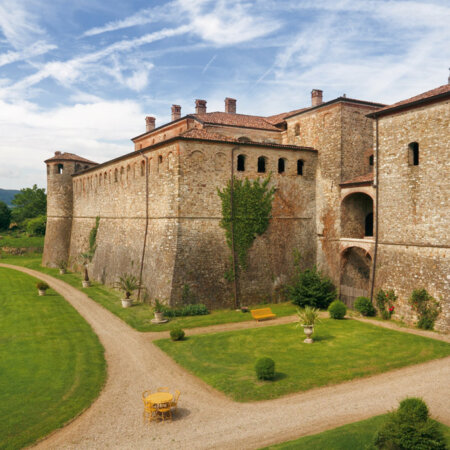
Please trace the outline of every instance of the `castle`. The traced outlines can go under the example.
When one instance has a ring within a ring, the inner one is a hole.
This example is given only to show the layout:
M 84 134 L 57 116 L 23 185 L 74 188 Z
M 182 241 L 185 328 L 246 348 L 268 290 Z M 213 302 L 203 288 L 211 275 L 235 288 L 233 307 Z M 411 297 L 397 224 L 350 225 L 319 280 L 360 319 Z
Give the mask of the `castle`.
M 424 287 L 441 303 L 443 309 L 435 327 L 448 331 L 450 327 L 449 215 L 450 193 L 449 168 L 450 88 L 448 84 L 389 106 L 342 96 L 324 103 L 321 90 L 313 90 L 309 107 L 267 117 L 237 114 L 235 99 L 225 98 L 225 112 L 207 112 L 206 100 L 196 100 L 195 113 L 182 116 L 180 105 L 172 105 L 172 121 L 156 128 L 154 117 L 146 117 L 146 132 L 132 139 L 135 150 L 100 165 L 70 153 L 58 152 L 46 161 L 48 178 L 48 217 L 43 264 L 53 266 L 62 260 L 75 264 L 77 256 L 88 249 L 89 234 L 99 216 L 96 251 L 92 263 L 92 277 L 105 283 L 112 283 L 123 273 L 141 274 L 149 296 L 173 304 L 180 299 L 183 286 L 188 284 L 201 302 L 213 307 L 232 306 L 232 285 L 223 277 L 230 264 L 230 251 L 226 244 L 224 230 L 220 228 L 221 204 L 217 189 L 222 189 L 232 177 L 253 179 L 271 174 L 270 184 L 276 187 L 269 229 L 256 239 L 249 253 L 247 270 L 239 275 L 239 291 L 244 304 L 275 298 L 294 271 L 294 249 L 300 252 L 304 268 L 316 264 L 331 277 L 339 290 L 341 299 L 350 305 L 360 295 L 370 296 L 380 288 L 395 290 L 399 298 L 395 314 L 407 322 L 414 318 L 407 301 L 413 289 Z

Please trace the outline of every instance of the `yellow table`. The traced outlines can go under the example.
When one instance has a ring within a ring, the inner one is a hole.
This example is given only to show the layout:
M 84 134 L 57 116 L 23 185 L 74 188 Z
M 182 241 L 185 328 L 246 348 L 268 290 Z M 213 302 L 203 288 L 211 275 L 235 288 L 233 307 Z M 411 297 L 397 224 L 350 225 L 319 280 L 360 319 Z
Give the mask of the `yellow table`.
M 148 395 L 146 398 L 146 402 L 147 401 L 154 405 L 171 403 L 173 400 L 173 395 L 169 393 L 165 392 L 159 392 Z

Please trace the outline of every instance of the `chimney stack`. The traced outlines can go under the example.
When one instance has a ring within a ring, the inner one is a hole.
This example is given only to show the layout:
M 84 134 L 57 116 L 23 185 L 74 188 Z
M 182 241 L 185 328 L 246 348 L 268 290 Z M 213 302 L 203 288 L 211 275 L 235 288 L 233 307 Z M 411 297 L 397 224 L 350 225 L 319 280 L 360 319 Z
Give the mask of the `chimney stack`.
M 230 98 L 226 97 L 228 98 L 225 98 L 225 112 L 228 113 L 232 114 L 236 114 L 236 99 Z
M 313 89 L 311 92 L 311 103 L 312 107 L 318 106 L 319 105 L 323 103 L 322 99 L 323 91 L 318 89 Z
M 181 106 L 179 105 L 175 105 L 174 103 L 171 108 L 171 112 L 172 122 L 181 118 Z
M 202 114 L 206 113 L 206 100 L 197 99 L 195 102 L 196 112 L 196 114 Z
M 149 116 L 148 115 L 145 119 L 146 125 L 146 132 L 149 132 L 155 129 L 155 117 Z
M 61 155 L 61 151 L 55 151 L 55 156 L 60 156 Z

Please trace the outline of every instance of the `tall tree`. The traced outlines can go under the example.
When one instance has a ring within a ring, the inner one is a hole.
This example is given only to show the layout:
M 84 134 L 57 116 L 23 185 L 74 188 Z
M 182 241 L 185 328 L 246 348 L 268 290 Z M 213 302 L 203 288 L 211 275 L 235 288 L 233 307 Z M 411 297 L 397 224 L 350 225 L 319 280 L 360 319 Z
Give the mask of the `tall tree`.
M 0 230 L 7 230 L 9 227 L 11 220 L 11 211 L 8 206 L 4 202 L 0 201 Z
M 25 188 L 15 195 L 12 203 L 14 207 L 12 211 L 12 220 L 19 223 L 22 222 L 26 219 L 35 217 L 46 214 L 47 197 L 44 188 L 38 188 L 36 184 L 31 188 Z

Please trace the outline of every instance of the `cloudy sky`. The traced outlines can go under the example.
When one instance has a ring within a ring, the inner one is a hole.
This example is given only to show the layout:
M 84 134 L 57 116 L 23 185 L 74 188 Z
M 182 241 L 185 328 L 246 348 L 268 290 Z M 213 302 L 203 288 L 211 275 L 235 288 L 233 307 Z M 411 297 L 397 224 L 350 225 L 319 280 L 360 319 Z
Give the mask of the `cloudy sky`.
M 101 163 L 133 149 L 129 138 L 144 132 L 144 115 L 155 115 L 159 126 L 170 119 L 170 105 L 182 104 L 182 115 L 193 112 L 195 98 L 207 99 L 209 111 L 223 110 L 223 101 L 226 96 L 237 98 L 239 113 L 269 115 L 309 105 L 311 88 L 323 89 L 325 102 L 345 93 L 350 97 L 387 103 L 392 103 L 446 83 L 450 64 L 450 5 L 447 0 L 388 1 L 382 0 L 177 0 L 170 1 L 117 0 L 0 0 L 0 188 L 22 188 L 36 183 L 42 187 L 46 186 L 44 160 L 56 150 L 72 152 Z

